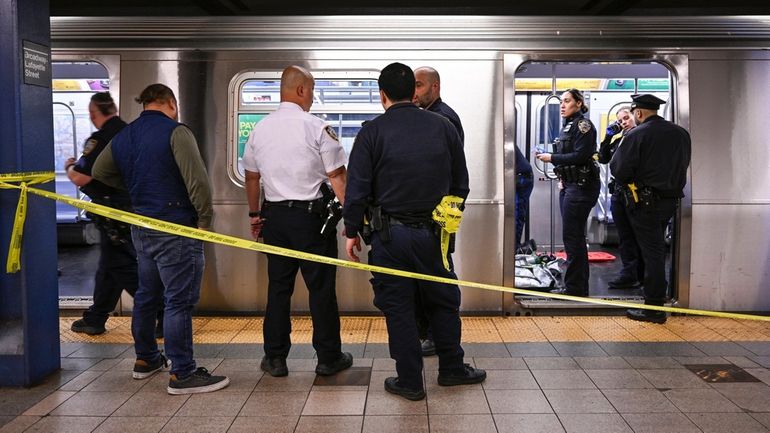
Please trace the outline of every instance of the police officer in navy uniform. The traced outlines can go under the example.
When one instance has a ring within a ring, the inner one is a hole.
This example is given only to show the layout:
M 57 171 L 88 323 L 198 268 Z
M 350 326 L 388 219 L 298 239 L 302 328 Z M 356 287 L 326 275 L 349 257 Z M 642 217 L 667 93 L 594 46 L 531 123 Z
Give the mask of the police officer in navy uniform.
M 467 168 L 461 139 L 455 127 L 445 117 L 421 110 L 412 101 L 415 85 L 414 75 L 409 66 L 394 62 L 383 69 L 378 80 L 381 100 L 385 113 L 364 125 L 357 136 L 350 157 L 344 211 L 347 256 L 352 260 L 359 261 L 356 251 L 360 251 L 359 235 L 364 229 L 364 218 L 367 208 L 372 230 L 369 264 L 456 279 L 454 272 L 445 268 L 439 238 L 432 217 L 433 211 L 446 195 L 466 198 L 469 192 Z M 486 379 L 486 373 L 463 363 L 464 352 L 460 344 L 461 324 L 459 315 L 460 293 L 458 286 L 373 273 L 374 304 L 385 314 L 391 356 L 396 362 L 397 377 L 388 377 L 384 384 L 387 391 L 411 400 L 419 400 L 425 397 L 422 373 L 423 363 L 415 316 L 415 293 L 419 291 L 430 322 L 439 361 L 438 384 L 444 386 L 479 383 Z
M 666 248 L 664 236 L 666 226 L 675 213 L 678 201 L 682 197 L 691 154 L 691 141 L 689 133 L 683 128 L 658 116 L 657 111 L 664 101 L 650 94 L 633 95 L 631 108 L 638 125 L 625 138 L 610 162 L 612 173 L 620 187 L 624 190 L 628 215 L 636 238 L 640 245 L 645 266 L 644 287 L 645 304 L 659 306 L 664 304 L 667 294 L 665 267 Z M 666 321 L 666 312 L 640 309 L 629 309 L 626 316 L 634 320 L 662 323 Z
M 464 145 L 464 132 L 462 124 L 458 115 L 441 97 L 441 82 L 439 73 L 433 67 L 423 66 L 414 69 L 415 81 L 415 93 L 412 101 L 419 107 L 446 117 L 455 127 Z M 416 294 L 416 312 L 423 356 L 430 356 L 435 355 L 435 346 L 430 329 L 428 317 L 423 308 L 419 293 Z M 450 252 L 454 252 L 454 234 L 450 242 Z
M 644 263 L 639 245 L 634 234 L 625 206 L 622 189 L 616 187 L 614 179 L 610 181 L 609 188 L 611 193 L 610 206 L 614 224 L 618 232 L 619 244 L 619 251 L 622 267 L 617 277 L 608 283 L 609 289 L 637 289 L 644 277 Z M 623 106 L 616 111 L 617 120 L 607 127 L 605 137 L 600 145 L 599 156 L 599 162 L 603 164 L 609 163 L 618 147 L 627 134 L 637 125 L 629 107 Z M 612 139 L 620 133 L 620 138 Z
M 564 125 L 555 144 L 555 153 L 539 153 L 536 157 L 542 161 L 552 163 L 560 180 L 560 205 L 563 223 L 563 241 L 567 259 L 567 269 L 565 275 L 563 289 L 556 289 L 551 292 L 576 296 L 589 296 L 589 270 L 588 253 L 586 245 L 586 223 L 591 210 L 596 204 L 599 194 L 600 187 L 598 166 L 593 158 L 596 151 L 596 131 L 591 121 L 583 116 L 588 110 L 582 93 L 576 89 L 569 89 L 561 94 L 560 114 L 564 120 Z
M 138 285 L 136 253 L 131 238 L 129 225 L 95 215 L 91 216 L 100 232 L 100 255 L 95 277 L 93 304 L 83 313 L 83 317 L 72 324 L 70 329 L 74 332 L 96 335 L 105 333 L 105 325 L 110 313 L 114 310 L 124 288 L 132 297 L 135 293 Z M 111 187 L 91 177 L 94 162 L 105 147 L 116 134 L 127 125 L 118 115 L 117 107 L 109 92 L 102 92 L 92 95 L 88 108 L 91 122 L 98 129 L 85 142 L 82 155 L 79 159 L 69 158 L 65 163 L 65 170 L 69 179 L 95 203 L 125 210 L 131 210 L 128 192 Z
M 346 156 L 333 128 L 308 112 L 313 102 L 314 80 L 310 72 L 300 66 L 290 66 L 283 71 L 280 90 L 281 102 L 277 110 L 259 122 L 251 132 L 244 152 L 243 165 L 246 170 L 246 187 L 252 236 L 256 239 L 262 235 L 266 244 L 337 258 L 336 229 L 325 235 L 321 232 L 328 211 L 322 192 L 327 181 L 337 198 L 344 200 L 346 172 Z M 290 307 L 297 271 L 301 270 L 309 292 L 309 303 L 313 324 L 313 343 L 318 359 L 316 374 L 332 375 L 352 366 L 352 354 L 341 351 L 340 323 L 336 292 L 336 270 L 335 266 L 275 255 L 268 255 L 268 299 L 263 330 L 265 355 L 261 363 L 261 369 L 274 377 L 286 376 L 288 372 L 286 361 L 291 345 Z M 260 180 L 264 188 L 264 203 L 260 208 Z

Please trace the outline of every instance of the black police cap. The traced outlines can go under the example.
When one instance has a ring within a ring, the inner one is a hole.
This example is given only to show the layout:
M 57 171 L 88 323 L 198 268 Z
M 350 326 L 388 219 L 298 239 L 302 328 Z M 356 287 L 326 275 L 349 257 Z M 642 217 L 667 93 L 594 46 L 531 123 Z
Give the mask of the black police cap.
M 649 94 L 644 94 L 638 95 L 632 95 L 631 97 L 633 101 L 631 105 L 631 110 L 638 108 L 643 109 L 658 110 L 661 104 L 665 104 L 665 102 L 659 98 L 653 95 Z

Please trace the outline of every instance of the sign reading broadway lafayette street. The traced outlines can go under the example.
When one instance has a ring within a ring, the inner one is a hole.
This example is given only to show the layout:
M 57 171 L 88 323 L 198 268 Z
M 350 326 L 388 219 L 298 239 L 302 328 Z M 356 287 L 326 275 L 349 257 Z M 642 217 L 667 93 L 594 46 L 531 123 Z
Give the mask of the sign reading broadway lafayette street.
M 51 87 L 51 81 L 50 48 L 24 40 L 22 41 L 23 55 L 23 61 L 22 72 L 24 79 L 24 83 L 34 85 L 45 87 Z

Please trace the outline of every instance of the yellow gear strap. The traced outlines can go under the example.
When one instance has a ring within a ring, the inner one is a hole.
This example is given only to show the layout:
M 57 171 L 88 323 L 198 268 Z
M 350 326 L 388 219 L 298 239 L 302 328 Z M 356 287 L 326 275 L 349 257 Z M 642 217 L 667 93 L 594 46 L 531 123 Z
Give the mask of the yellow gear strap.
M 461 207 L 465 200 L 459 196 L 444 196 L 440 202 L 433 211 L 432 216 L 433 220 L 441 227 L 441 253 L 444 266 L 447 270 L 451 270 L 448 261 L 448 251 L 451 234 L 456 233 L 459 229 L 462 218 L 462 212 Z
M 14 273 L 19 271 L 21 267 L 21 250 L 24 222 L 26 217 L 27 207 L 27 199 L 28 185 L 38 184 L 50 181 L 55 178 L 54 173 L 50 172 L 27 172 L 29 173 L 6 174 L 0 174 L 0 189 L 20 189 L 20 194 L 17 206 L 10 240 L 9 251 L 6 264 L 6 273 Z M 11 182 L 20 183 L 14 186 Z

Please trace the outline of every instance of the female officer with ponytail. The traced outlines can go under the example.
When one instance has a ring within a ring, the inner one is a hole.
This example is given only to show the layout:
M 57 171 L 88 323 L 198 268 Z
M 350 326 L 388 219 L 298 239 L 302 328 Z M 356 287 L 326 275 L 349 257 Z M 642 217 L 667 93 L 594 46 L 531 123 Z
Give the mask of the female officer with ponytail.
M 598 198 L 600 187 L 598 166 L 594 159 L 596 148 L 596 129 L 590 120 L 583 115 L 588 111 L 583 94 L 578 89 L 567 89 L 561 96 L 560 114 L 564 121 L 563 127 L 554 145 L 554 153 L 541 153 L 536 155 L 539 160 L 552 163 L 560 180 L 560 206 L 563 223 L 563 241 L 567 259 L 567 269 L 564 281 L 564 288 L 551 291 L 555 293 L 579 296 L 589 296 L 589 267 L 586 243 L 586 221 Z

